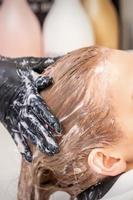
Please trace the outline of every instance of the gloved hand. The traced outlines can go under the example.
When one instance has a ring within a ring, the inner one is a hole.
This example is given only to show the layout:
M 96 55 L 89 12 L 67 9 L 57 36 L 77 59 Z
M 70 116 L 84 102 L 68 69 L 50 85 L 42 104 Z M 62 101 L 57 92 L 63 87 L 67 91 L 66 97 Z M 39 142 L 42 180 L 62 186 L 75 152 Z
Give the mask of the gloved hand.
M 25 67 L 27 66 L 31 69 L 40 74 L 41 73 L 49 66 L 54 63 L 60 58 L 62 57 L 54 57 L 56 58 L 52 57 L 54 58 L 48 57 L 24 57 L 16 58 L 12 58 L 1 56 L 0 55 L 0 60 L 3 61 L 13 62 L 14 63 L 21 67 Z
M 78 195 L 77 200 L 99 200 L 104 197 L 104 196 L 111 188 L 118 179 L 121 176 L 119 175 L 113 177 L 109 177 L 102 182 L 100 182 L 97 184 L 93 186 L 92 186 L 86 190 L 82 192 L 82 193 Z
M 49 109 L 46 104 L 40 96 L 38 92 L 52 84 L 52 78 L 40 76 L 29 68 L 33 68 L 37 71 L 43 71 L 46 67 L 54 62 L 54 59 L 36 59 L 32 58 L 12 59 L 1 57 L 0 66 L 0 120 L 8 130 L 14 140 L 20 151 L 22 155 L 27 161 L 32 162 L 32 154 L 28 144 L 28 140 L 38 147 L 42 152 L 45 152 L 51 155 L 58 152 L 59 148 L 54 139 L 54 134 L 60 134 L 61 128 L 58 119 L 53 115 Z

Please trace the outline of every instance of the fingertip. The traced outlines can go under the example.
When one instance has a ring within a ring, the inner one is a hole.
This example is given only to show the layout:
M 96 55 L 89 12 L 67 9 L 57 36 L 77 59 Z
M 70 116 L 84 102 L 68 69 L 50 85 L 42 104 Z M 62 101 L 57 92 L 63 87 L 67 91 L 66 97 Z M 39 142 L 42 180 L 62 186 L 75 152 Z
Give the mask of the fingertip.
M 56 146 L 53 148 L 49 148 L 49 152 L 48 153 L 49 155 L 53 155 L 59 153 L 59 148 L 60 147 Z
M 37 78 L 36 82 L 36 86 L 38 90 L 41 90 L 46 88 L 53 84 L 53 78 L 51 77 L 45 76 L 41 76 Z
M 55 130 L 57 135 L 61 135 L 62 131 L 62 128 L 58 120 L 55 124 L 54 122 L 54 128 Z
M 48 85 L 50 85 L 54 83 L 54 81 L 52 77 L 46 76 L 48 77 L 44 77 L 45 80 Z
M 43 145 L 39 146 L 39 148 L 42 153 L 46 153 L 47 155 L 52 156 L 55 154 L 59 153 L 59 146 L 55 144 L 55 146 L 51 145 L 45 146 Z
M 29 163 L 33 162 L 32 161 L 32 154 L 29 152 L 28 152 L 24 154 L 23 152 L 22 157 Z
M 59 148 L 57 148 L 50 150 L 46 151 L 47 155 L 52 156 L 53 156 L 58 153 L 59 153 Z

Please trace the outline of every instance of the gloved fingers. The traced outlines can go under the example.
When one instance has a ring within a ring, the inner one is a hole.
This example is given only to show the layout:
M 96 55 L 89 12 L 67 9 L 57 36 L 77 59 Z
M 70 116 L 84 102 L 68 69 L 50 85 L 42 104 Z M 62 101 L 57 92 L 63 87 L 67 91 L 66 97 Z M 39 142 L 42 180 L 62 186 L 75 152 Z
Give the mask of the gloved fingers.
M 14 63 L 21 67 L 28 67 L 35 71 L 36 72 L 40 74 L 48 67 L 52 64 L 56 62 L 57 60 L 61 58 L 61 57 L 50 58 L 50 57 L 25 57 L 13 58 L 5 57 L 0 55 L 0 60 L 9 61 Z
M 53 134 L 60 135 L 61 131 L 61 126 L 58 119 L 55 117 L 49 109 L 48 107 L 42 98 L 38 95 L 38 101 L 34 101 L 33 104 L 32 112 L 33 112 L 35 116 L 36 116 L 41 120 L 47 125 L 47 130 L 49 130 L 50 129 L 52 133 Z
M 45 153 L 43 152 L 50 154 L 50 155 L 58 152 L 58 147 L 56 143 L 54 144 L 54 140 L 53 142 L 51 142 L 55 145 L 53 147 L 52 144 L 48 144 L 47 140 L 44 138 L 47 136 L 38 129 L 39 125 L 39 121 L 38 123 L 36 118 L 36 127 L 33 123 L 30 129 L 27 124 L 24 122 L 19 124 L 21 125 L 20 128 L 20 132 L 22 132 L 26 135 L 25 136 L 32 144 L 37 146 L 41 151 L 41 152 Z M 27 120 L 27 123 L 31 124 L 30 121 Z M 46 132 L 48 130 L 44 130 L 46 134 Z M 52 140 L 52 136 L 49 137 L 51 137 L 50 139 Z M 35 121 L 35 118 L 34 119 Z
M 19 131 L 22 132 L 25 138 L 29 139 L 29 140 L 33 145 L 37 145 L 37 138 L 35 134 L 35 133 L 32 132 L 30 127 L 28 126 L 27 122 L 23 121 L 21 123 L 20 121 Z
M 45 152 L 50 155 L 52 155 L 59 152 L 59 148 L 57 144 L 56 144 L 54 139 L 53 137 L 47 130 L 44 126 L 39 126 L 38 128 L 38 132 L 37 136 L 38 134 L 38 140 L 39 138 L 37 145 L 41 152 L 45 153 Z
M 34 133 L 28 128 L 27 130 L 26 128 L 27 133 L 27 137 L 29 140 L 33 145 L 37 145 L 37 141 L 38 139 Z
M 24 152 L 20 152 L 24 159 L 29 162 L 32 162 L 32 154 L 30 149 L 27 143 L 25 138 L 23 138 Z
M 17 64 L 21 67 L 27 66 L 34 71 L 40 74 L 49 66 L 59 59 L 59 57 L 55 58 L 43 57 L 38 58 L 40 57 L 22 57 L 20 58 L 16 58 L 12 59 L 13 62 Z
M 30 132 L 26 132 L 26 129 L 24 123 L 21 123 L 20 131 L 21 131 L 25 132 L 26 134 L 26 138 L 28 139 L 29 138 L 30 140 L 31 135 L 35 136 L 36 142 L 36 144 L 43 153 L 45 152 L 51 155 L 57 153 L 59 150 L 57 143 L 55 141 L 54 137 L 45 127 L 45 123 L 42 121 L 40 121 L 40 117 L 36 116 L 31 113 L 32 111 L 28 114 L 28 119 L 27 117 L 26 121 L 28 128 L 29 126 Z M 31 142 L 33 143 L 32 140 Z
M 13 133 L 12 135 L 13 139 L 17 146 L 19 151 L 26 161 L 27 160 L 28 162 L 32 162 L 32 153 L 24 136 L 21 135 L 20 132 L 15 133 L 17 132 Z
M 17 58 L 11 58 L 11 61 L 17 64 L 18 66 L 23 67 L 28 67 L 32 69 L 34 69 L 35 66 L 39 65 L 39 62 L 41 65 L 40 61 L 41 63 L 42 58 L 34 57 L 19 57 Z
M 55 59 L 53 58 L 46 57 L 42 58 L 38 58 L 38 60 L 35 59 L 37 58 L 32 58 L 32 63 L 33 61 L 34 65 L 32 65 L 32 70 L 33 70 L 38 73 L 41 74 L 44 70 L 55 62 Z
M 16 70 L 18 75 L 22 80 L 23 81 L 27 80 L 27 78 L 31 81 L 32 80 L 32 76 L 31 71 L 33 70 L 29 70 L 28 67 L 22 67 L 19 65 L 18 64 Z M 36 74 L 36 76 L 37 76 L 37 75 Z
M 40 91 L 48 87 L 53 84 L 53 78 L 46 76 L 38 76 L 35 81 L 35 84 L 38 90 L 39 91 Z
M 31 57 L 26 59 L 28 59 L 28 61 L 29 67 L 36 72 L 40 74 L 47 68 L 51 65 L 55 63 L 57 60 L 61 58 L 62 57 L 57 57 L 53 58 L 47 57 L 39 58 Z

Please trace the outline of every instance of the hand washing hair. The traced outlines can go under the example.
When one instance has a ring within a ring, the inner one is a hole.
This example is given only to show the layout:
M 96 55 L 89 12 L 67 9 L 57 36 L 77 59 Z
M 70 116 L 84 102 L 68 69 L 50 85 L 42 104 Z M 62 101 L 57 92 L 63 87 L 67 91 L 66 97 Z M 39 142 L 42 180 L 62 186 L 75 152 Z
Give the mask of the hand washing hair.
M 107 72 L 106 67 L 108 68 L 108 58 L 113 50 L 100 47 L 91 47 L 77 50 L 69 53 L 61 58 L 44 72 L 44 75 L 49 75 L 54 78 L 54 84 L 49 90 L 49 88 L 41 94 L 54 113 L 59 119 L 62 125 L 62 135 L 56 138 L 60 147 L 60 152 L 52 157 L 41 153 L 33 146 L 34 159 L 31 165 L 22 160 L 22 169 L 19 183 L 18 200 L 48 200 L 51 194 L 56 191 L 65 191 L 71 195 L 72 199 L 89 187 L 96 184 L 108 176 L 93 171 L 88 162 L 88 157 L 92 149 L 103 148 L 103 146 L 109 146 L 117 143 L 121 137 L 121 133 L 117 128 L 113 110 L 111 103 L 111 98 L 109 94 L 109 81 L 105 77 Z

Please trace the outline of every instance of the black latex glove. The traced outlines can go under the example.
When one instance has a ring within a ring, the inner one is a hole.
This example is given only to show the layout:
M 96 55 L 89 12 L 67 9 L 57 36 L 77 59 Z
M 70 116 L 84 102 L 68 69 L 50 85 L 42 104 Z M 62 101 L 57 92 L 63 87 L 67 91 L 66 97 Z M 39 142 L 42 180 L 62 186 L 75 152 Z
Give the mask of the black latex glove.
M 42 72 L 49 65 L 55 62 L 57 59 L 45 58 L 23 58 L 13 59 L 2 57 L 0 57 L 0 119 L 1 121 L 8 130 L 14 140 L 20 151 L 22 155 L 27 161 L 32 162 L 32 154 L 28 144 L 28 140 L 38 147 L 42 152 L 45 152 L 51 155 L 58 152 L 59 148 L 54 139 L 54 134 L 59 134 L 61 131 L 60 125 L 58 120 L 50 111 L 46 104 L 37 92 L 51 85 L 53 81 L 52 78 L 39 76 L 34 70 L 38 72 Z
M 47 67 L 54 63 L 60 58 L 62 57 L 57 57 L 53 58 L 49 57 L 27 57 L 13 58 L 5 57 L 0 55 L 0 59 L 1 61 L 5 61 L 12 62 L 18 65 L 19 68 L 19 66 L 21 67 L 25 67 L 23 66 L 27 67 L 27 66 L 31 69 L 38 73 L 42 73 Z
M 97 184 L 96 185 L 92 186 L 86 190 L 82 192 L 82 193 L 78 195 L 77 200 L 99 200 L 107 193 L 117 180 L 120 176 L 119 174 L 118 176 L 112 177 L 110 177 L 105 180 L 104 181 Z

